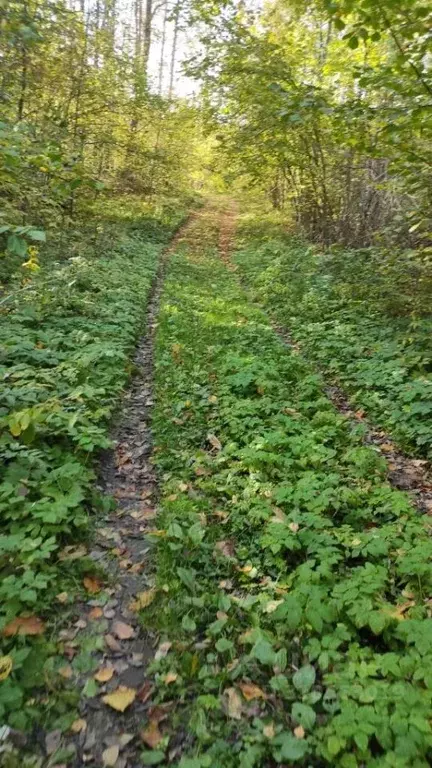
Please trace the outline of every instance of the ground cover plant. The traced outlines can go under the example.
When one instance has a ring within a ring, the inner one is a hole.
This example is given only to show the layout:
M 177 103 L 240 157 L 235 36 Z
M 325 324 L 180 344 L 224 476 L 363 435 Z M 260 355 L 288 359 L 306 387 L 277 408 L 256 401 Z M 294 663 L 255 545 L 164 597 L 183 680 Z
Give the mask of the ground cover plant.
M 389 429 L 403 447 L 429 458 L 432 454 L 432 361 L 430 301 L 432 294 L 432 277 L 429 262 L 422 262 L 414 252 L 385 252 L 379 249 L 349 250 L 337 248 L 327 250 L 309 245 L 298 238 L 284 235 L 281 229 L 262 218 L 247 218 L 239 232 L 239 241 L 235 261 L 257 300 L 270 311 L 276 320 L 286 326 L 301 345 L 304 353 L 324 371 L 329 379 L 342 385 L 358 409 L 364 408 L 374 420 Z
M 188 242 L 172 258 L 162 301 L 156 351 L 155 455 L 162 482 L 161 512 L 153 537 L 158 543 L 157 600 L 142 613 L 145 627 L 151 619 L 161 631 L 161 641 L 152 668 L 156 686 L 156 701 L 168 715 L 170 727 L 163 720 L 152 748 L 142 752 L 143 764 L 178 764 L 184 768 L 280 765 L 427 766 L 431 759 L 432 733 L 430 724 L 432 629 L 429 604 L 431 543 L 427 521 L 419 516 L 406 495 L 388 486 L 385 463 L 374 449 L 361 445 L 361 428 L 352 428 L 323 394 L 322 380 L 300 354 L 284 345 L 261 310 L 248 299 L 237 278 L 218 258 L 211 221 L 203 219 Z
M 44 617 L 53 619 L 60 599 L 69 604 L 73 593 L 82 590 L 82 576 L 95 568 L 85 556 L 86 548 L 79 545 L 87 539 L 95 522 L 95 512 L 112 502 L 101 497 L 96 488 L 95 457 L 111 445 L 108 433 L 111 417 L 133 369 L 133 347 L 143 329 L 147 300 L 162 248 L 185 214 L 181 208 L 151 219 L 145 206 L 140 220 L 136 210 L 133 225 L 121 225 L 121 205 L 115 216 L 117 239 L 111 233 L 111 243 L 98 258 L 89 244 L 88 256 L 74 256 L 65 263 L 49 263 L 30 280 L 17 277 L 3 303 L 0 331 L 2 392 L 0 405 L 1 441 L 0 512 L 3 524 L 0 539 L 0 627 L 4 678 L 0 688 L 0 716 L 16 727 L 25 728 L 38 713 L 29 706 L 23 711 L 26 694 L 46 679 L 43 662 L 53 650 L 44 638 Z

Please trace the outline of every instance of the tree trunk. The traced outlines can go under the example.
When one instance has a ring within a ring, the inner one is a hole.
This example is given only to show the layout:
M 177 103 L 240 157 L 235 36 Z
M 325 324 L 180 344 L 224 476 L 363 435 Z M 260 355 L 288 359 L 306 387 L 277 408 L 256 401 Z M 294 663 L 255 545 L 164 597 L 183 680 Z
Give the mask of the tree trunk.
M 178 34 L 179 28 L 180 8 L 180 4 L 178 2 L 175 7 L 174 16 L 174 31 L 172 47 L 170 69 L 169 87 L 168 94 L 168 98 L 172 98 L 174 81 L 175 67 L 177 47 Z

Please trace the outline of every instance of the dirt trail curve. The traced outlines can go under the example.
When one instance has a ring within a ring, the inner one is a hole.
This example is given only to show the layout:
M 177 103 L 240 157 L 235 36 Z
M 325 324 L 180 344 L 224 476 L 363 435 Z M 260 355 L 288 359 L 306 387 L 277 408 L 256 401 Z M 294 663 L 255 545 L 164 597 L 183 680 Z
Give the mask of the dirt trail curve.
M 158 497 L 157 481 L 151 459 L 152 449 L 150 414 L 153 403 L 152 392 L 154 343 L 160 300 L 168 258 L 188 232 L 198 214 L 193 215 L 179 231 L 162 257 L 152 290 L 146 317 L 146 332 L 139 343 L 135 358 L 136 374 L 125 398 L 113 437 L 117 448 L 102 461 L 100 490 L 117 498 L 117 509 L 108 514 L 98 528 L 90 556 L 110 577 L 111 587 L 100 591 L 98 584 L 89 584 L 88 589 L 95 592 L 93 599 L 78 606 L 74 622 L 59 634 L 68 660 L 87 653 L 88 666 L 76 681 L 77 687 L 84 689 L 79 706 L 79 719 L 74 724 L 75 735 L 65 744 L 60 731 L 42 735 L 42 746 L 48 758 L 61 746 L 75 745 L 74 767 L 113 765 L 117 768 L 135 768 L 140 765 L 139 752 L 144 746 L 138 735 L 151 705 L 151 685 L 146 679 L 146 666 L 153 656 L 156 638 L 142 629 L 136 612 L 131 607 L 138 594 L 144 600 L 151 597 L 151 563 L 144 535 L 149 528 L 154 528 L 155 507 Z M 115 692 L 119 708 L 134 696 L 133 706 L 126 707 L 124 713 L 103 702 L 103 697 Z

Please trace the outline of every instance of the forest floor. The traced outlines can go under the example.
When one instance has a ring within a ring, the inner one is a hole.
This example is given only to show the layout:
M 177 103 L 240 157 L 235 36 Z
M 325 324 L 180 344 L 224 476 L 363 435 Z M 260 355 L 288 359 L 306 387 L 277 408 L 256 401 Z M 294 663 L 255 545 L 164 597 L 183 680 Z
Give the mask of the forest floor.
M 72 708 L 62 690 L 46 690 L 40 695 L 61 701 L 62 718 L 52 730 L 35 730 L 44 767 L 178 765 L 182 768 L 248 768 L 279 765 L 395 766 L 428 766 L 432 742 L 430 715 L 432 699 L 432 621 L 430 615 L 430 530 L 425 512 L 431 511 L 432 487 L 426 459 L 404 449 L 382 428 L 368 423 L 366 411 L 351 405 L 343 389 L 325 378 L 317 361 L 310 360 L 291 330 L 257 304 L 257 296 L 242 255 L 235 255 L 236 204 L 211 203 L 188 220 L 163 255 L 148 300 L 144 334 L 137 347 L 133 380 L 114 428 L 115 450 L 105 452 L 99 475 L 100 491 L 116 498 L 116 505 L 100 513 L 88 556 L 96 569 L 84 578 L 86 593 L 74 601 L 52 641 L 56 646 L 56 672 L 65 688 L 81 692 Z M 15 767 L 12 751 L 5 765 Z

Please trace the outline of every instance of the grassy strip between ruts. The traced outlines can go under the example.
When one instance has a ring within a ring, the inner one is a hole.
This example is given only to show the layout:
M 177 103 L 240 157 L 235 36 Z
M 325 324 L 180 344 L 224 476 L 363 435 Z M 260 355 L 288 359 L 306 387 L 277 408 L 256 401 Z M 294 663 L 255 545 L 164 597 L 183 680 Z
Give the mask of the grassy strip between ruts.
M 130 358 L 137 336 L 142 332 L 148 295 L 164 240 L 152 243 L 145 226 L 140 231 L 119 230 L 118 238 L 102 258 L 73 258 L 65 267 L 51 265 L 5 305 L 0 332 L 2 348 L 1 373 L 2 378 L 0 458 L 2 462 L 0 492 L 1 533 L 0 540 L 0 631 L 1 635 L 0 678 L 0 716 L 16 728 L 25 728 L 41 716 L 32 692 L 40 685 L 49 689 L 49 658 L 56 649 L 47 642 L 43 618 L 52 616 L 52 606 L 57 595 L 67 613 L 76 592 L 82 590 L 82 576 L 96 567 L 86 556 L 86 546 L 77 546 L 87 537 L 93 511 L 107 502 L 96 492 L 93 456 L 110 445 L 108 430 L 111 415 L 133 367 Z M 172 217 L 171 232 L 179 223 L 179 216 Z
M 326 252 L 283 233 L 282 229 L 264 217 L 245 217 L 239 228 L 239 250 L 235 255 L 235 260 L 257 299 L 280 322 L 288 327 L 308 358 L 316 362 L 325 373 L 342 385 L 359 408 L 363 407 L 371 417 L 391 431 L 403 447 L 432 458 L 432 373 L 431 318 L 432 279 L 430 266 L 420 261 L 416 252 L 386 252 L 373 248 L 360 251 L 335 250 Z
M 144 622 L 155 621 L 163 633 L 153 669 L 159 705 L 166 702 L 171 726 L 142 757 L 144 765 L 180 764 L 181 768 L 238 768 L 297 764 L 310 766 L 378 766 L 419 768 L 430 764 L 432 741 L 430 721 L 432 696 L 432 622 L 429 604 L 432 545 L 424 520 L 418 517 L 405 495 L 386 484 L 384 462 L 372 448 L 362 447 L 359 436 L 323 395 L 319 376 L 275 335 L 264 314 L 248 301 L 235 276 L 220 262 L 215 249 L 216 234 L 205 218 L 196 224 L 195 234 L 172 258 L 162 303 L 156 351 L 157 402 L 154 423 L 156 455 L 164 488 L 158 529 L 158 597 L 142 616 Z

